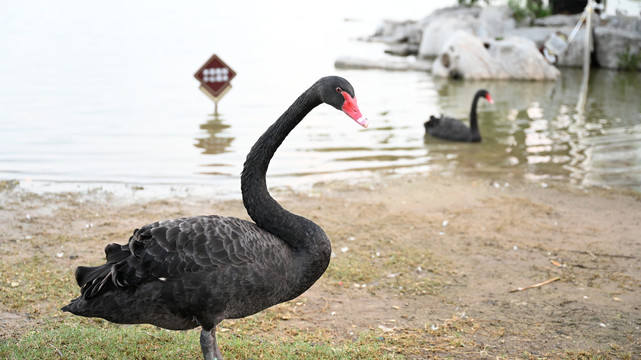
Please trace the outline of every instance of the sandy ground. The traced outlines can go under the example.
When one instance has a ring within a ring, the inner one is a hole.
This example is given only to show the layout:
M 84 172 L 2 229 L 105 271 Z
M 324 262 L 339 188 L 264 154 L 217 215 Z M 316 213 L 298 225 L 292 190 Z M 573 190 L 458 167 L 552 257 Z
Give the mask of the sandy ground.
M 285 207 L 320 224 L 332 238 L 335 256 L 328 272 L 314 287 L 293 302 L 273 309 L 283 326 L 302 330 L 324 328 L 342 337 L 370 329 L 392 335 L 421 333 L 418 339 L 425 342 L 408 353 L 398 348 L 390 349 L 411 358 L 448 357 L 447 349 L 432 347 L 440 329 L 456 327 L 461 347 L 453 353 L 470 358 L 538 356 L 555 358 L 565 351 L 623 354 L 641 355 L 641 195 L 600 189 L 579 190 L 556 184 L 517 183 L 463 175 L 441 176 L 431 175 L 379 179 L 350 184 L 340 182 L 319 184 L 307 192 L 279 191 L 273 194 Z M 37 252 L 56 259 L 51 264 L 68 272 L 71 281 L 74 266 L 100 263 L 106 243 L 124 242 L 135 228 L 159 219 L 211 213 L 248 218 L 240 201 L 218 201 L 214 199 L 177 197 L 140 203 L 101 192 L 39 195 L 23 192 L 19 188 L 0 191 L 0 256 L 3 262 L 17 262 Z M 17 337 L 39 315 L 23 314 L 0 304 L 0 336 Z M 354 267 L 372 266 L 370 274 L 358 273 Z M 518 289 L 550 280 L 546 285 L 523 290 Z M 222 326 L 233 327 L 233 323 L 223 322 Z M 9 279 L 1 283 L 7 289 Z

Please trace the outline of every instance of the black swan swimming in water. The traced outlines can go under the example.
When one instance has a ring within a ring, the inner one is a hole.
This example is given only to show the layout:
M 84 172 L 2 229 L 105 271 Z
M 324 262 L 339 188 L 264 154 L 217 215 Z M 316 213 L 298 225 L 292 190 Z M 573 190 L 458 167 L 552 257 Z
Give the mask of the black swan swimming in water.
M 457 119 L 441 115 L 439 118 L 432 116 L 430 118 L 424 125 L 426 132 L 435 137 L 447 140 L 466 142 L 481 142 L 481 137 L 477 120 L 477 105 L 479 97 L 484 97 L 490 104 L 494 103 L 489 93 L 486 90 L 482 89 L 476 92 L 472 102 L 470 114 L 470 126 L 469 128 L 461 121 Z
M 61 309 L 84 317 L 99 317 L 115 323 L 130 324 L 146 323 L 173 330 L 186 330 L 201 326 L 200 343 L 205 360 L 223 359 L 215 338 L 215 327 L 224 319 L 242 318 L 297 297 L 313 285 L 325 271 L 330 261 L 331 249 L 330 240 L 322 229 L 310 220 L 289 212 L 280 206 L 269 194 L 266 183 L 266 172 L 272 156 L 291 130 L 314 108 L 322 103 L 326 103 L 344 112 L 362 126 L 367 128 L 368 120 L 361 115 L 350 83 L 341 77 L 323 77 L 304 92 L 256 142 L 247 156 L 241 176 L 241 187 L 244 204 L 249 215 L 255 223 L 231 217 L 201 216 L 154 222 L 134 231 L 127 245 L 111 244 L 105 248 L 106 264 L 94 267 L 77 267 L 75 274 L 76 279 L 82 294 Z

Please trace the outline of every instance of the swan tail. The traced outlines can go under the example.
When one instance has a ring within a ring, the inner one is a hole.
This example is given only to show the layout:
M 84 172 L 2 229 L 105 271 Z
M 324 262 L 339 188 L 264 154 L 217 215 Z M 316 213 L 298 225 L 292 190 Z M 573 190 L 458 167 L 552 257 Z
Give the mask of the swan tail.
M 80 266 L 76 269 L 75 274 L 76 281 L 81 290 L 82 298 L 86 300 L 94 297 L 103 292 L 118 287 L 123 289 L 126 285 L 126 281 L 122 280 L 126 275 L 122 270 L 126 268 L 128 258 L 131 256 L 128 245 L 109 244 L 105 249 L 107 263 L 103 265 L 92 267 Z

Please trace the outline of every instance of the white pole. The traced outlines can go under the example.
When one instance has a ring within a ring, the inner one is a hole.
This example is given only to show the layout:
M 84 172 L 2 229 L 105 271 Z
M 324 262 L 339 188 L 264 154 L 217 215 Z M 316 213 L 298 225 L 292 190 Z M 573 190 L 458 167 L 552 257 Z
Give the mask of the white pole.
M 591 48 L 590 48 L 592 33 L 591 25 L 593 10 L 593 1 L 589 0 L 584 12 L 586 16 L 586 30 L 584 40 L 584 48 L 583 71 L 583 76 L 581 85 L 580 89 L 579 98 L 577 104 L 577 111 L 582 114 L 584 110 L 587 96 L 590 67 Z

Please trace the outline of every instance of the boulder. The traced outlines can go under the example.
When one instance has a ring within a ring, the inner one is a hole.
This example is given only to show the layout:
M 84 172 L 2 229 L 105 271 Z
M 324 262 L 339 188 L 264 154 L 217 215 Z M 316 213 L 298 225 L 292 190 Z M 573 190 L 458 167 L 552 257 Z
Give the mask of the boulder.
M 419 23 L 419 27 L 423 28 L 430 23 L 436 19 L 444 17 L 453 16 L 469 16 L 473 18 L 477 18 L 482 10 L 480 7 L 449 6 L 449 7 L 441 8 L 434 11 L 429 15 L 423 18 Z
M 607 26 L 609 27 L 626 30 L 628 31 L 641 33 L 641 18 L 637 17 L 633 17 L 618 15 L 608 20 Z
M 577 24 L 580 19 L 582 15 L 580 12 L 579 14 L 569 15 L 561 15 L 563 14 L 552 15 L 540 18 L 534 19 L 533 24 L 534 26 L 551 27 L 564 27 L 568 26 L 573 27 Z
M 509 37 L 503 40 L 490 40 L 483 42 L 480 38 L 462 30 L 457 30 L 449 39 L 439 54 L 432 67 L 433 76 L 468 79 L 508 79 L 531 80 L 549 80 L 556 79 L 559 75 L 559 71 L 544 59 L 533 41 L 518 37 Z
M 374 34 L 367 40 L 374 41 L 378 41 L 395 44 L 396 43 L 406 43 L 418 45 L 421 38 L 421 30 L 417 22 L 409 20 L 407 21 L 398 21 L 386 20 L 377 28 Z
M 511 11 L 507 6 L 464 7 L 457 6 L 437 10 L 420 21 L 385 21 L 368 40 L 381 41 L 390 44 L 384 53 L 400 56 L 416 55 L 417 60 L 432 60 L 438 56 L 432 68 L 440 76 L 448 76 L 472 78 L 510 78 L 547 79 L 556 77 L 557 68 L 529 60 L 538 59 L 533 50 L 544 51 L 550 60 L 559 66 L 582 66 L 586 32 L 584 27 L 580 29 L 571 42 L 566 41 L 582 15 L 554 15 L 535 20 L 535 27 L 517 27 Z M 619 15 L 613 18 L 603 20 L 596 14 L 592 14 L 593 34 L 590 45 L 592 52 L 601 67 L 617 69 L 623 56 L 632 57 L 632 63 L 641 51 L 641 19 Z M 501 65 L 488 65 L 483 62 L 484 56 L 493 56 L 494 48 L 501 49 L 500 53 L 528 54 L 521 64 L 527 64 L 528 69 L 516 69 L 523 71 L 510 73 L 509 61 L 520 62 L 512 59 L 503 59 L 498 52 L 494 61 L 504 61 Z M 360 61 L 346 61 L 347 66 L 357 67 L 393 69 L 417 69 L 410 63 L 399 63 L 384 61 L 377 65 L 375 60 L 366 64 Z M 520 40 L 500 41 L 509 38 L 524 38 L 532 40 L 526 44 Z M 466 56 L 475 58 L 476 63 L 467 64 Z M 471 37 L 460 36 L 459 31 L 467 32 Z M 457 39 L 451 40 L 452 34 L 459 34 Z M 554 56 L 550 56 L 550 51 L 555 51 Z M 424 67 L 425 63 L 420 63 L 419 68 Z M 483 43 L 489 50 L 483 50 Z M 466 49 L 462 44 L 471 47 Z
M 485 38 L 503 37 L 510 31 L 515 28 L 516 23 L 512 16 L 511 12 L 507 6 L 489 6 L 481 8 L 470 8 L 464 7 L 448 8 L 437 11 L 422 20 L 419 25 L 423 24 L 422 36 L 418 51 L 420 57 L 427 58 L 436 56 L 450 36 L 457 30 L 465 30 L 472 34 Z
M 433 64 L 432 73 L 435 77 L 444 77 L 468 79 L 481 79 L 506 78 L 506 74 L 503 74 L 498 63 L 491 58 L 481 39 L 466 31 L 461 30 L 457 30 L 449 37 L 447 42 Z
M 475 35 L 477 22 L 475 17 L 465 13 L 450 13 L 443 16 L 434 18 L 423 28 L 422 37 L 418 51 L 418 56 L 422 58 L 428 58 L 437 56 L 439 52 L 444 46 L 452 34 L 458 30 L 463 30 Z
M 562 28 L 552 27 L 522 27 L 520 28 L 516 28 L 508 31 L 507 36 L 516 36 L 526 38 L 531 40 L 535 42 L 537 47 L 541 48 L 549 36 L 553 33 L 557 31 L 561 31 L 565 33 Z M 569 35 L 569 31 L 567 34 Z
M 607 26 L 601 26 L 594 29 L 596 60 L 601 67 L 612 69 L 618 69 L 620 66 L 620 57 L 626 52 L 632 55 L 641 53 L 641 32 L 633 31 Z M 641 71 L 641 65 L 636 68 Z
M 506 6 L 488 6 L 481 9 L 483 10 L 478 14 L 478 25 L 476 35 L 482 38 L 489 38 L 504 37 L 512 30 L 516 28 L 516 22 L 512 15 L 512 11 Z
M 404 56 L 417 55 L 418 49 L 418 44 L 401 43 L 399 44 L 392 44 L 386 49 L 383 51 L 387 54 L 398 56 Z
M 499 40 L 490 42 L 488 50 L 492 58 L 499 63 L 509 79 L 532 80 L 552 80 L 557 78 L 560 73 L 558 69 L 547 61 L 540 52 L 535 43 L 528 39 L 517 37 L 508 37 L 503 40 Z

